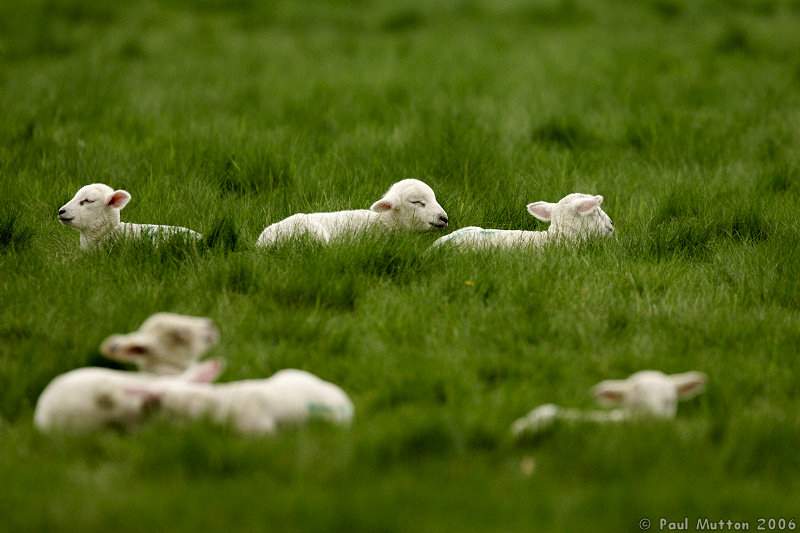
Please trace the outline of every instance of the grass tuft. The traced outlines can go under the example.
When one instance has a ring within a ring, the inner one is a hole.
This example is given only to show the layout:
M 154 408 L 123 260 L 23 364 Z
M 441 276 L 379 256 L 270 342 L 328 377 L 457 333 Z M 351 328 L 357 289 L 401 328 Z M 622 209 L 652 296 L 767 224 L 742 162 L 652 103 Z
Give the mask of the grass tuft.
M 33 237 L 35 232 L 23 222 L 22 222 L 18 214 L 11 211 L 10 207 L 6 205 L 0 213 L 0 253 L 5 254 L 19 252 L 27 246 Z

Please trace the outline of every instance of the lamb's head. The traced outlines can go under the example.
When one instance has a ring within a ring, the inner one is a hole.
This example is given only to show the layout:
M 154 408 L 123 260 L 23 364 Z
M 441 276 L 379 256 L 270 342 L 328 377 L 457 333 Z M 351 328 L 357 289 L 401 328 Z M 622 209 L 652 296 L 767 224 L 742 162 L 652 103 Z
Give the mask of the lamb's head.
M 688 372 L 680 374 L 667 375 L 657 371 L 640 371 L 623 380 L 606 380 L 593 387 L 591 392 L 599 404 L 607 407 L 619 405 L 627 414 L 637 416 L 642 415 L 666 418 L 673 418 L 677 411 L 677 400 L 686 400 L 699 394 L 704 390 L 707 379 L 706 374 L 699 372 Z
M 148 318 L 137 331 L 127 334 L 112 335 L 103 341 L 99 350 L 108 358 L 122 362 L 134 363 L 143 371 L 166 375 L 182 373 L 217 343 L 219 337 L 217 329 L 211 319 L 168 313 L 156 313 Z
M 82 232 L 95 233 L 100 233 L 110 228 L 119 226 L 120 220 L 120 210 L 125 207 L 132 197 L 126 190 L 115 190 L 104 184 L 97 183 L 82 187 L 70 201 L 59 209 L 58 217 L 62 224 L 72 227 Z
M 574 193 L 562 198 L 557 204 L 542 201 L 532 203 L 527 206 L 529 213 L 540 220 L 552 222 L 547 232 L 553 237 L 580 238 L 589 238 L 595 236 L 608 236 L 614 233 L 614 229 L 609 216 L 599 207 L 603 200 L 603 196 Z
M 409 229 L 422 232 L 431 230 L 435 228 L 443 228 L 447 226 L 448 220 L 447 214 L 436 200 L 434 192 L 428 185 L 421 181 L 414 179 L 404 179 L 394 184 L 386 193 L 383 198 L 372 205 L 370 210 L 385 214 L 389 225 L 395 227 Z

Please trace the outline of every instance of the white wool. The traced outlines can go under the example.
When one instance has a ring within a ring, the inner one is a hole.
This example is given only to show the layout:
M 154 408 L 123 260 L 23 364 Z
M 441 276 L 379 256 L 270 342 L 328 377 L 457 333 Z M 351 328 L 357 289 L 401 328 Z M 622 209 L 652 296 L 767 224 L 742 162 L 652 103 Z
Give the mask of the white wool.
M 633 418 L 648 417 L 671 419 L 677 414 L 677 401 L 689 399 L 699 394 L 704 390 L 707 379 L 706 374 L 695 371 L 671 375 L 667 375 L 658 371 L 647 370 L 638 372 L 623 380 L 606 380 L 593 387 L 591 392 L 598 403 L 603 406 L 617 408 L 607 411 L 584 411 L 577 409 L 563 408 L 553 404 L 541 405 L 513 423 L 512 432 L 516 435 L 538 432 L 549 427 L 558 419 L 578 421 L 601 422 L 616 422 Z
M 58 217 L 62 224 L 72 227 L 80 232 L 80 246 L 84 249 L 98 245 L 103 240 L 113 235 L 123 235 L 127 237 L 136 237 L 147 235 L 153 238 L 161 238 L 177 234 L 186 234 L 198 239 L 202 235 L 190 229 L 177 226 L 126 223 L 120 221 L 120 210 L 124 208 L 131 199 L 131 195 L 125 190 L 115 190 L 104 184 L 96 183 L 82 187 L 70 201 L 59 209 Z
M 609 216 L 599 207 L 603 200 L 603 196 L 574 193 L 563 198 L 557 203 L 535 202 L 528 205 L 527 209 L 530 214 L 543 221 L 549 221 L 550 225 L 546 231 L 534 231 L 487 229 L 473 226 L 462 228 L 435 241 L 432 246 L 448 244 L 475 249 L 490 247 L 515 247 L 538 246 L 564 239 L 573 240 L 587 239 L 598 235 L 603 236 L 611 235 L 614 229 Z
M 114 334 L 105 339 L 100 347 L 101 353 L 111 359 L 122 362 L 136 364 L 140 370 L 158 375 L 173 375 L 182 373 L 195 363 L 211 348 L 218 342 L 219 336 L 218 331 L 211 319 L 163 312 L 154 314 L 144 321 L 138 330 L 127 334 Z
M 273 432 L 281 427 L 301 425 L 312 420 L 320 420 L 338 424 L 348 424 L 353 417 L 353 404 L 342 389 L 307 372 L 298 370 L 283 370 L 267 379 L 239 381 L 221 384 L 211 384 L 222 370 L 222 361 L 215 359 L 192 366 L 186 373 L 176 376 L 161 376 L 140 372 L 129 372 L 98 368 L 84 368 L 71 371 L 55 378 L 40 395 L 34 414 L 34 423 L 42 432 L 61 431 L 80 433 L 111 427 L 118 427 L 129 430 L 135 429 L 153 415 L 177 422 L 207 419 L 220 424 L 228 424 L 239 433 L 246 435 L 259 435 Z
M 185 381 L 209 381 L 217 378 L 222 366 L 217 360 L 193 367 L 179 376 L 157 376 L 150 374 L 91 367 L 77 369 L 58 376 L 48 384 L 38 399 L 34 414 L 34 423 L 41 431 L 64 431 L 78 433 L 110 427 L 133 429 L 139 426 L 158 405 L 153 397 L 129 392 L 164 386 L 169 383 L 179 383 Z
M 436 200 L 433 190 L 424 182 L 414 179 L 405 179 L 394 184 L 386 193 L 382 199 L 375 202 L 369 210 L 364 209 L 310 214 L 298 213 L 265 228 L 256 242 L 256 246 L 269 246 L 283 239 L 306 236 L 326 243 L 340 235 L 358 233 L 371 228 L 402 229 L 422 232 L 445 227 L 448 222 L 447 214 Z
M 307 372 L 293 369 L 285 369 L 266 379 L 247 380 L 218 384 L 170 383 L 151 392 L 158 398 L 162 414 L 167 418 L 179 420 L 207 419 L 220 424 L 229 424 L 238 433 L 246 435 L 259 435 L 271 433 L 283 427 L 298 426 L 313 420 L 317 420 L 346 425 L 351 421 L 354 410 L 352 402 L 342 389 Z

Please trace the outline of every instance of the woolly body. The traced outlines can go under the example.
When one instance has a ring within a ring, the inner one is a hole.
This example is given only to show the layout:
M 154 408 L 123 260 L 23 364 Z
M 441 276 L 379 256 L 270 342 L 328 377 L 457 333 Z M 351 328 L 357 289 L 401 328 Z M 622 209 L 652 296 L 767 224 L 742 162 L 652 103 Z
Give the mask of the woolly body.
M 593 387 L 591 392 L 597 402 L 602 406 L 618 408 L 607 411 L 584 411 L 577 409 L 563 408 L 553 404 L 542 405 L 529 412 L 526 416 L 515 421 L 512 427 L 513 434 L 536 433 L 551 426 L 557 419 L 596 422 L 616 422 L 633 418 L 648 417 L 671 419 L 676 416 L 678 401 L 689 399 L 703 392 L 707 379 L 706 374 L 694 371 L 680 374 L 668 375 L 658 371 L 647 370 L 638 372 L 623 380 L 606 380 Z
M 374 228 L 388 230 L 403 229 L 423 232 L 438 228 L 446 227 L 448 220 L 446 213 L 436 200 L 434 192 L 427 184 L 415 179 L 406 179 L 396 183 L 388 190 L 382 199 L 374 203 L 369 210 L 363 209 L 310 214 L 298 213 L 265 228 L 256 242 L 256 246 L 268 246 L 284 239 L 306 236 L 326 243 L 342 235 L 352 235 Z
M 528 205 L 527 209 L 530 214 L 543 221 L 549 221 L 550 225 L 546 231 L 535 231 L 488 229 L 473 226 L 462 228 L 435 241 L 433 247 L 445 244 L 474 249 L 493 247 L 538 247 L 550 242 L 561 240 L 576 240 L 585 239 L 600 235 L 611 235 L 614 230 L 609 217 L 600 207 L 604 197 L 598 195 L 594 196 L 580 193 L 573 193 L 563 198 L 557 203 L 535 202 Z
M 207 418 L 216 423 L 229 424 L 237 432 L 248 435 L 258 435 L 271 433 L 283 427 L 301 425 L 312 420 L 321 420 L 337 424 L 348 424 L 352 418 L 354 409 L 351 401 L 342 389 L 307 372 L 293 369 L 287 369 L 278 372 L 269 378 L 217 384 L 202 384 L 186 383 L 172 384 L 153 391 L 161 407 L 161 412 L 168 418 L 189 420 Z
M 128 390 L 148 389 L 173 382 L 177 383 L 182 379 L 175 377 L 159 377 L 151 374 L 121 371 L 94 367 L 87 367 L 74 370 L 58 376 L 48 384 L 38 399 L 34 414 L 34 424 L 42 431 L 65 431 L 77 433 L 87 432 L 111 426 L 133 429 L 139 426 L 151 409 L 152 403 L 145 396 L 128 394 Z
M 296 426 L 312 420 L 322 420 L 339 424 L 349 423 L 353 415 L 353 404 L 343 390 L 305 371 L 289 369 L 280 371 L 268 379 L 247 380 L 214 385 L 210 383 L 218 377 L 223 367 L 221 360 L 210 360 L 194 366 L 180 376 L 161 376 L 140 372 L 129 372 L 100 368 L 83 368 L 71 371 L 57 377 L 47 386 L 38 399 L 34 417 L 35 426 L 44 432 L 61 431 L 83 433 L 110 427 L 118 427 L 128 430 L 135 429 L 152 416 L 157 414 L 171 421 L 187 421 L 207 418 L 215 423 L 228 424 L 239 433 L 249 435 L 267 434 L 286 426 Z

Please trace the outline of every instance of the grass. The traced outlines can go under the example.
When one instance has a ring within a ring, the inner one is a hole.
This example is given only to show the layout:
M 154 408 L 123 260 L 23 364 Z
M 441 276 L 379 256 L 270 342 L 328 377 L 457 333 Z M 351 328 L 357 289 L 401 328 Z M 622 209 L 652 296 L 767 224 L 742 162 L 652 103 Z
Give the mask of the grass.
M 0 1 L 0 338 L 0 529 L 11 531 L 262 531 L 638 531 L 639 519 L 716 520 L 797 519 L 800 430 L 800 230 L 796 207 L 800 198 L 800 58 L 800 4 L 793 0 L 511 1 L 194 1 L 120 2 L 35 0 L 27 2 Z M 184 429 L 158 423 L 132 435 L 109 432 L 80 437 L 40 435 L 30 422 L 38 394 L 55 375 L 80 366 L 105 364 L 96 348 L 112 332 L 130 331 L 157 310 L 211 316 L 223 334 L 213 354 L 229 360 L 224 380 L 264 377 L 284 367 L 303 368 L 342 386 L 354 399 L 357 420 L 349 431 L 317 426 L 264 439 L 244 439 L 202 424 Z M 253 245 L 265 225 L 293 213 L 368 206 L 395 181 L 408 176 L 427 181 L 450 216 L 451 227 L 545 228 L 523 206 L 576 191 L 603 194 L 618 236 L 575 249 L 461 254 L 427 248 L 438 235 L 361 236 L 329 248 L 302 241 L 259 251 Z M 711 377 L 706 394 L 681 406 L 675 422 L 583 428 L 564 425 L 537 439 L 511 440 L 509 424 L 542 402 L 589 408 L 592 384 L 649 367 L 671 372 L 702 369 Z M 56 223 L 55 212 L 82 186 L 98 180 L 133 193 L 123 220 L 188 226 L 206 235 L 202 243 L 118 242 L 102 251 L 81 252 L 77 233 Z

